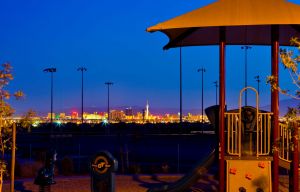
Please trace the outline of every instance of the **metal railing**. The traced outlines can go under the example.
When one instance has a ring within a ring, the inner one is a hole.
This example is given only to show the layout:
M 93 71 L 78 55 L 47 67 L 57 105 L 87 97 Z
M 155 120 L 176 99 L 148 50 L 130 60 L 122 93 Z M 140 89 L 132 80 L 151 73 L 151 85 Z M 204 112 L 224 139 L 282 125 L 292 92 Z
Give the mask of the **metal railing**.
M 227 133 L 227 153 L 230 155 L 235 155 L 241 157 L 242 155 L 242 141 L 243 143 L 242 136 L 242 129 L 241 114 L 239 113 L 233 113 L 227 112 L 225 114 Z M 256 136 L 256 143 L 253 144 L 256 146 L 256 156 L 270 155 L 271 131 L 271 119 L 272 113 L 258 113 L 257 123 L 256 130 L 255 129 L 254 133 Z
M 257 91 L 251 87 L 246 87 L 240 91 L 239 108 L 238 112 L 226 112 L 225 114 L 227 133 L 227 152 L 229 155 L 233 155 L 241 157 L 242 155 L 242 150 L 246 150 L 244 147 L 246 142 L 250 142 L 248 148 L 251 155 L 253 154 L 253 146 L 256 146 L 255 156 L 264 156 L 270 154 L 271 132 L 271 119 L 272 113 L 266 112 L 264 113 L 259 111 L 259 99 Z M 250 89 L 254 91 L 256 95 L 256 100 L 255 125 L 254 129 L 247 133 L 249 137 L 248 140 L 250 141 L 244 141 L 245 137 L 246 127 L 242 119 L 242 93 L 248 89 Z
M 241 143 L 241 139 L 240 135 L 241 129 L 239 122 L 240 117 L 240 113 L 225 113 L 226 125 L 225 127 L 227 128 L 227 152 L 229 155 L 233 155 L 240 156 Z
M 257 149 L 257 156 L 262 155 L 268 155 L 270 154 L 271 142 L 271 121 L 272 113 L 258 113 L 258 118 L 257 137 L 257 144 L 258 142 Z
M 279 150 L 279 158 L 287 162 L 291 162 L 291 154 L 290 145 L 292 141 L 292 131 L 293 130 L 289 129 L 288 124 L 282 123 L 279 124 L 279 130 L 280 132 L 279 137 L 280 135 Z

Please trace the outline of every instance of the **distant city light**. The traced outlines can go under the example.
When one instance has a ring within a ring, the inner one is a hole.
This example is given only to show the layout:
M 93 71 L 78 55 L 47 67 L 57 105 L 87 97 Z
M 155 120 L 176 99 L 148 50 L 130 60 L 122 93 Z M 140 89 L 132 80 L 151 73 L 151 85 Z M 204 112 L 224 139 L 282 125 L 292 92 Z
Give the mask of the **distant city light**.
M 113 124 L 121 122 L 126 123 L 136 123 L 140 124 L 149 123 L 176 123 L 180 122 L 180 113 L 176 112 L 177 113 L 170 113 L 152 114 L 149 109 L 147 117 L 146 115 L 146 110 L 142 111 L 135 111 L 131 108 L 127 108 L 124 110 L 118 110 L 114 109 L 110 111 L 110 121 L 108 120 L 108 116 L 106 112 L 94 112 L 92 113 L 84 112 L 84 117 L 85 123 L 91 124 L 95 124 L 100 123 L 104 126 L 106 126 L 111 123 Z M 54 123 L 58 128 L 63 124 L 68 123 L 72 123 L 81 124 L 81 119 L 77 111 L 73 110 L 68 113 L 62 112 L 57 113 L 53 113 L 52 114 L 55 118 Z M 202 118 L 202 114 L 193 114 L 189 112 L 185 115 L 183 115 L 183 121 L 193 123 L 201 122 Z M 38 127 L 42 123 L 49 122 L 52 113 L 50 113 L 47 113 L 47 116 L 36 116 L 32 124 L 33 127 Z M 208 118 L 204 115 L 204 121 L 208 123 Z M 14 120 L 18 122 L 21 117 L 15 117 Z
M 105 126 L 109 123 L 107 119 L 103 119 L 102 124 Z
M 38 121 L 34 121 L 36 122 L 33 122 L 32 126 L 34 127 L 38 127 L 39 126 L 39 122 Z
M 57 121 L 55 122 L 57 126 L 61 126 L 62 122 L 61 121 Z

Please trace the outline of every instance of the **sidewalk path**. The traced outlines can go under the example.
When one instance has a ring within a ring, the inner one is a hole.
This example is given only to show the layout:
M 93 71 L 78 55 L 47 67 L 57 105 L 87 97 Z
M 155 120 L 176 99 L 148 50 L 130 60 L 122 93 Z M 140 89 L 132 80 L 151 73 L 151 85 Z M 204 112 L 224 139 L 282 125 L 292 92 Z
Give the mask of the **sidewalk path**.
M 165 175 L 162 174 L 158 175 L 116 175 L 116 192 L 146 192 L 150 188 L 160 186 L 165 183 L 173 182 L 179 179 L 183 175 L 171 174 Z M 90 176 L 71 176 L 69 177 L 55 177 L 56 184 L 51 186 L 51 192 L 90 192 Z M 16 192 L 38 192 L 38 186 L 33 184 L 33 179 L 25 179 L 21 180 L 16 180 L 15 188 Z M 3 191 L 8 192 L 10 189 L 10 185 L 7 181 L 4 185 Z M 200 180 L 199 183 L 203 183 L 203 185 L 207 185 L 209 182 Z M 211 176 L 207 176 L 208 179 Z
M 173 182 L 180 178 L 183 175 L 169 174 L 166 175 L 161 174 L 157 175 L 116 175 L 116 192 L 146 192 L 150 188 L 156 187 L 169 182 Z M 69 177 L 55 177 L 56 184 L 51 186 L 51 192 L 90 192 L 90 176 L 71 176 Z M 200 191 L 210 192 L 217 191 L 217 187 L 218 183 L 212 175 L 207 175 L 198 181 L 198 182 L 192 189 L 191 191 L 196 192 L 202 192 Z M 38 192 L 38 186 L 33 184 L 33 179 L 24 179 L 20 180 L 16 180 L 15 189 L 16 192 Z M 288 176 L 280 176 L 280 192 L 288 192 Z M 4 182 L 3 192 L 10 192 L 10 185 L 8 182 Z

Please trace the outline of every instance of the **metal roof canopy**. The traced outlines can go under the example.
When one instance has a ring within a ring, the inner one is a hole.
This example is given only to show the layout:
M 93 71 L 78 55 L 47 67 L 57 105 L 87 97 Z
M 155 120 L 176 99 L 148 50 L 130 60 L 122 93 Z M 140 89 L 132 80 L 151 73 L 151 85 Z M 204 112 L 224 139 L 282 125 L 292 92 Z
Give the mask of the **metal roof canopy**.
M 220 31 L 219 27 L 225 27 L 226 33 L 226 45 L 240 45 L 244 44 L 261 45 L 271 45 L 271 25 L 279 25 L 279 45 L 290 45 L 290 38 L 294 36 L 300 36 L 300 6 L 286 1 L 287 0 L 220 0 L 216 2 L 174 18 L 151 27 L 147 28 L 148 32 L 160 31 L 166 34 L 169 38 L 169 43 L 163 48 L 166 49 L 182 46 L 211 45 L 215 45 L 219 44 Z

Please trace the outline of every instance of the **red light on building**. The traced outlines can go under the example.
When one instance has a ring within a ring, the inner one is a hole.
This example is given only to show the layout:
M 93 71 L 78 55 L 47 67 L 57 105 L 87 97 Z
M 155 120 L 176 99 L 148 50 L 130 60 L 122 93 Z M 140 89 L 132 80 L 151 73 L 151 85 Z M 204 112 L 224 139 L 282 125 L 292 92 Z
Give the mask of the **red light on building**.
M 77 119 L 78 117 L 78 112 L 74 111 L 72 111 L 71 116 L 72 119 Z

